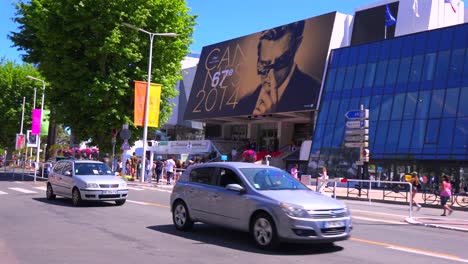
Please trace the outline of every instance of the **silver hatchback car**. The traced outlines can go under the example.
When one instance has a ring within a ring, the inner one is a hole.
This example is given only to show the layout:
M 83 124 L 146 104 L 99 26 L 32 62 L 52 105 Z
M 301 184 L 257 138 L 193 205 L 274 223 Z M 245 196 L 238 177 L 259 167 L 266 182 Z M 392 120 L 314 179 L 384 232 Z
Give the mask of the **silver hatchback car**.
M 54 199 L 58 195 L 71 198 L 74 206 L 79 206 L 83 200 L 98 201 L 114 201 L 118 205 L 123 205 L 126 201 L 128 193 L 127 183 L 120 178 L 115 176 L 111 169 L 107 165 L 102 162 L 89 160 L 61 160 L 56 163 L 49 175 L 47 183 L 46 196 L 49 200 Z
M 258 247 L 266 249 L 278 246 L 280 242 L 300 242 L 331 243 L 349 238 L 352 227 L 350 212 L 344 203 L 311 190 L 284 171 L 274 167 L 242 162 L 217 162 L 192 166 L 185 170 L 180 179 L 176 184 L 171 195 L 171 207 L 173 222 L 177 230 L 189 231 L 195 222 L 201 222 L 217 225 L 251 233 L 253 239 Z

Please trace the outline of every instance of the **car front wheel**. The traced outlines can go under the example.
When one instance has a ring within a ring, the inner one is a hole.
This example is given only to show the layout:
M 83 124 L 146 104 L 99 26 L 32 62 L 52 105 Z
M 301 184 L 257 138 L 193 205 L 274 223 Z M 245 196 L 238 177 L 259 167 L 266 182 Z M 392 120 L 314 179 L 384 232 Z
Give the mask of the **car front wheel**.
M 254 219 L 252 223 L 251 230 L 251 234 L 257 246 L 262 249 L 272 249 L 277 248 L 279 244 L 279 240 L 277 234 L 275 225 L 273 220 L 267 213 L 262 213 L 257 215 Z
M 56 196 L 53 191 L 51 184 L 49 184 L 51 183 L 47 184 L 46 195 L 47 200 L 53 200 L 57 197 Z
M 187 207 L 185 203 L 181 201 L 179 201 L 174 205 L 172 214 L 173 222 L 177 230 L 186 231 L 188 231 L 192 229 L 194 224 L 190 217 Z
M 81 195 L 78 189 L 76 188 L 74 188 L 72 194 L 72 202 L 74 206 L 80 206 L 82 202 Z

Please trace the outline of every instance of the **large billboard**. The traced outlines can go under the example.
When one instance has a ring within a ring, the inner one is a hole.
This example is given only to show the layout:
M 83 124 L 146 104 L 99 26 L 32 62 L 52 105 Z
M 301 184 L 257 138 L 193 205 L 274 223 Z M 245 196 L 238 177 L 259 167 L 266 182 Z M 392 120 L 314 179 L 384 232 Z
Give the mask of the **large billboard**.
M 274 113 L 313 110 L 317 109 L 322 79 L 336 12 L 292 23 L 242 37 L 207 46 L 203 48 L 185 114 L 184 119 L 189 120 L 197 120 L 209 118 L 241 116 L 260 116 Z

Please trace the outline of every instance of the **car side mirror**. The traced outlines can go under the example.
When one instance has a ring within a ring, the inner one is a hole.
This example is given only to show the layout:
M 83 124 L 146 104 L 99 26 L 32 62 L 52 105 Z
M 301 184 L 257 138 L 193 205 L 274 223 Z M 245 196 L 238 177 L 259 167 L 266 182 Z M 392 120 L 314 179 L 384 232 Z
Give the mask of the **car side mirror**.
M 240 194 L 245 193 L 245 188 L 238 184 L 227 184 L 225 188 L 229 190 L 235 191 L 240 193 L 242 193 Z
M 72 176 L 71 171 L 65 171 L 64 174 L 66 176 L 71 176 L 71 174 Z

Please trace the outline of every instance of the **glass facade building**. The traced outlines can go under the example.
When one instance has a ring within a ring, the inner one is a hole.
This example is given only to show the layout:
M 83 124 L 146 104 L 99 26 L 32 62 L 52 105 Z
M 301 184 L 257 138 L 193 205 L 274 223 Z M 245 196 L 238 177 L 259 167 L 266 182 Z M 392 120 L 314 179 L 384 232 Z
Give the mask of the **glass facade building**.
M 416 171 L 425 174 L 439 176 L 442 172 L 457 176 L 468 161 L 468 23 L 455 26 L 412 34 L 376 42 L 333 50 L 330 56 L 313 141 L 309 166 L 317 170 L 326 165 L 335 176 L 348 177 L 356 176 L 357 170 L 356 162 L 359 158 L 359 148 L 345 148 L 346 112 L 350 110 L 358 110 L 361 104 L 370 111 L 369 126 L 370 173 L 377 173 L 394 178 L 401 174 Z

